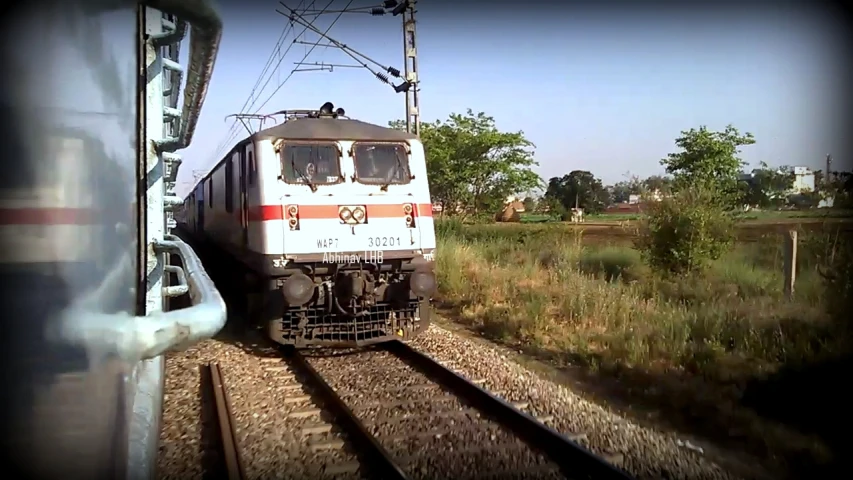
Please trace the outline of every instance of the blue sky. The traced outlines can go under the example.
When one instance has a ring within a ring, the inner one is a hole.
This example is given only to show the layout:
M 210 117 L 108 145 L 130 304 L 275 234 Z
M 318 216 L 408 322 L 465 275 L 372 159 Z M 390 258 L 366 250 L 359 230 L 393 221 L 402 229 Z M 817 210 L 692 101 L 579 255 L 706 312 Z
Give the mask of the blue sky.
M 728 122 L 755 135 L 758 143 L 744 149 L 743 158 L 753 164 L 763 160 L 772 165 L 808 165 L 819 169 L 827 152 L 839 160 L 845 157 L 839 127 L 844 99 L 838 96 L 846 80 L 837 33 L 823 16 L 769 2 L 755 2 L 749 10 L 736 10 L 726 4 L 720 8 L 670 10 L 640 2 L 641 8 L 593 8 L 585 2 L 572 7 L 545 3 L 495 4 L 492 8 L 459 1 L 455 10 L 450 2 L 419 1 L 418 27 L 421 118 L 427 122 L 469 108 L 494 116 L 501 130 L 522 130 L 536 146 L 537 171 L 544 179 L 576 169 L 589 170 L 609 184 L 623 179 L 627 171 L 642 177 L 663 172 L 658 160 L 673 150 L 679 131 L 702 125 L 721 130 Z M 223 117 L 241 111 L 288 20 L 275 12 L 278 1 L 256 0 L 248 4 L 229 2 L 223 6 L 224 34 L 210 89 L 192 145 L 184 151 L 178 189 L 183 194 L 190 186 L 193 171 L 210 169 L 226 149 L 217 150 L 232 124 Z M 260 83 L 267 83 L 250 113 L 270 98 L 260 113 L 289 108 L 315 108 L 330 100 L 354 118 L 384 125 L 388 120 L 404 118 L 404 98 L 362 69 L 339 69 L 329 72 L 296 72 L 273 97 L 269 97 L 311 47 L 295 44 L 278 67 Z M 402 35 L 399 17 L 343 14 L 328 35 L 383 64 L 402 69 Z M 353 64 L 352 60 L 339 50 L 316 48 L 305 61 Z M 314 24 L 323 31 L 337 15 L 321 15 Z M 290 32 L 275 58 L 279 58 L 294 38 Z M 348 0 L 334 0 L 329 10 L 343 9 Z M 374 5 L 378 0 L 355 0 L 351 6 Z M 330 0 L 316 0 L 315 9 L 322 9 Z M 239 136 L 228 142 L 227 149 L 246 132 L 239 126 Z M 316 33 L 301 38 L 316 42 Z M 289 0 L 288 5 L 295 8 L 300 0 Z

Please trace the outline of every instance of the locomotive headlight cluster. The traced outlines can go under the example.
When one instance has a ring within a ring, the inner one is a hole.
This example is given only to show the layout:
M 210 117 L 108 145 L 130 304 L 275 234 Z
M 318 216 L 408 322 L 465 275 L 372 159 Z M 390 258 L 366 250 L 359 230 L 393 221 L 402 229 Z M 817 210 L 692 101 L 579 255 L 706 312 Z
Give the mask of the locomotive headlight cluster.
M 341 206 L 339 209 L 339 216 L 343 224 L 356 224 L 365 223 L 366 217 L 366 209 L 362 206 Z
M 413 214 L 413 205 L 408 203 L 403 205 L 403 211 L 405 215 L 406 226 L 409 228 L 415 228 L 415 222 Z
M 298 205 L 289 205 L 286 210 L 288 219 L 288 224 L 291 231 L 299 230 Z

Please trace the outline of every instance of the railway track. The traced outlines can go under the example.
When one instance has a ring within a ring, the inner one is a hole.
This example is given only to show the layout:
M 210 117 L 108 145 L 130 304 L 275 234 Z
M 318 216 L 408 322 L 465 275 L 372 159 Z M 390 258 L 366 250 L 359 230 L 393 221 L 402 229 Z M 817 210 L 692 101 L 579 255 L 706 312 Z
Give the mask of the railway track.
M 209 363 L 206 367 L 206 374 L 210 387 L 210 393 L 215 406 L 216 427 L 219 432 L 220 446 L 222 457 L 229 480 L 243 480 L 247 478 L 242 462 L 238 438 L 236 432 L 236 424 L 230 400 L 221 369 L 218 363 Z
M 287 465 L 287 472 L 276 472 L 291 478 L 473 479 L 488 478 L 514 478 L 629 479 L 628 475 L 604 459 L 596 456 L 546 425 L 547 419 L 537 419 L 522 411 L 523 405 L 511 405 L 425 355 L 400 342 L 390 342 L 374 349 L 286 351 L 282 359 L 267 359 L 267 371 L 276 372 L 275 381 L 284 382 L 286 395 L 275 399 L 271 407 L 287 418 L 292 437 L 280 440 L 288 444 L 280 465 Z M 224 380 L 217 366 L 211 364 L 210 368 L 224 461 L 231 480 L 247 478 L 241 464 L 238 441 Z

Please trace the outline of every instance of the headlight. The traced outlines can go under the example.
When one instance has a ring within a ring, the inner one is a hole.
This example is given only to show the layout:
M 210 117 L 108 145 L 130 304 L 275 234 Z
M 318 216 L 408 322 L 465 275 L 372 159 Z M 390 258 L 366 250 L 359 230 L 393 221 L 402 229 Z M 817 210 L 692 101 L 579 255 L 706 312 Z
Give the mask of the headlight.
M 414 271 L 409 278 L 409 285 L 412 292 L 419 297 L 429 297 L 435 292 L 437 284 L 434 273 L 430 271 Z
M 352 218 L 352 212 L 348 209 L 349 208 L 343 207 L 339 213 L 340 218 L 345 222 Z

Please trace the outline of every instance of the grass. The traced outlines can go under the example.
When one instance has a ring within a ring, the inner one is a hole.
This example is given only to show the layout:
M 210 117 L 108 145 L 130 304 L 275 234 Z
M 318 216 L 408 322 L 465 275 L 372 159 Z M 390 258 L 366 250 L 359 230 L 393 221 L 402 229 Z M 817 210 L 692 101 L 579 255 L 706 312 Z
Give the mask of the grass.
M 813 209 L 809 210 L 779 211 L 772 210 L 747 212 L 740 216 L 742 221 L 771 221 L 801 219 L 846 218 L 851 216 L 852 211 L 843 209 Z M 640 214 L 630 213 L 601 213 L 585 215 L 585 222 L 613 222 L 634 221 L 640 219 Z M 542 214 L 534 214 L 526 213 L 521 216 L 522 223 L 557 223 L 553 216 Z
M 781 237 L 771 236 L 765 241 L 738 245 L 731 253 L 715 262 L 703 276 L 675 281 L 656 277 L 643 263 L 638 251 L 625 245 L 587 244 L 580 233 L 550 225 L 520 226 L 513 228 L 485 225 L 463 226 L 447 222 L 439 225 L 439 269 L 440 301 L 456 311 L 458 320 L 498 340 L 565 355 L 594 368 L 619 365 L 653 371 L 682 370 L 725 381 L 779 368 L 782 364 L 801 363 L 841 347 L 823 306 L 822 284 L 805 253 L 801 253 L 799 275 L 794 301 L 784 301 L 783 292 Z
M 830 466 L 846 443 L 848 430 L 833 412 L 845 411 L 848 400 L 833 387 L 852 368 L 850 322 L 845 298 L 853 296 L 848 282 L 846 295 L 827 295 L 825 279 L 816 271 L 826 254 L 829 239 L 837 245 L 839 227 L 825 223 L 834 233 L 801 224 L 796 287 L 792 300 L 783 295 L 782 238 L 775 225 L 753 229 L 751 234 L 702 274 L 675 280 L 654 275 L 631 244 L 632 229 L 571 229 L 557 223 L 464 225 L 454 221 L 437 221 L 438 306 L 446 318 L 493 341 L 503 344 L 567 373 L 572 383 L 586 385 L 595 397 L 602 383 L 617 386 L 601 400 L 650 412 L 672 428 L 691 434 L 699 433 L 764 458 L 778 471 L 813 472 Z M 852 266 L 838 278 L 850 278 Z
M 678 280 L 660 278 L 645 265 L 639 252 L 631 247 L 632 229 L 571 229 L 556 223 L 464 225 L 454 221 L 437 221 L 438 307 L 453 322 L 554 366 L 583 372 L 592 391 L 605 378 L 616 381 L 620 403 L 664 413 L 668 424 L 692 434 L 699 428 L 710 437 L 743 448 L 771 461 L 776 469 L 813 471 L 833 460 L 831 452 L 846 443 L 847 429 L 833 427 L 839 421 L 803 416 L 846 409 L 846 397 L 839 397 L 832 386 L 850 369 L 851 339 L 847 309 L 836 315 L 838 303 L 826 291 L 826 280 L 816 271 L 827 251 L 827 239 L 838 245 L 837 225 L 834 233 L 801 225 L 795 296 L 789 300 L 783 295 L 782 238 L 776 226 L 754 227 L 748 242 L 738 243 L 728 254 L 713 262 L 707 272 Z M 811 431 L 817 423 L 830 425 L 828 433 Z M 783 404 L 794 405 L 786 412 L 776 412 Z M 833 407 L 825 402 L 837 398 Z

